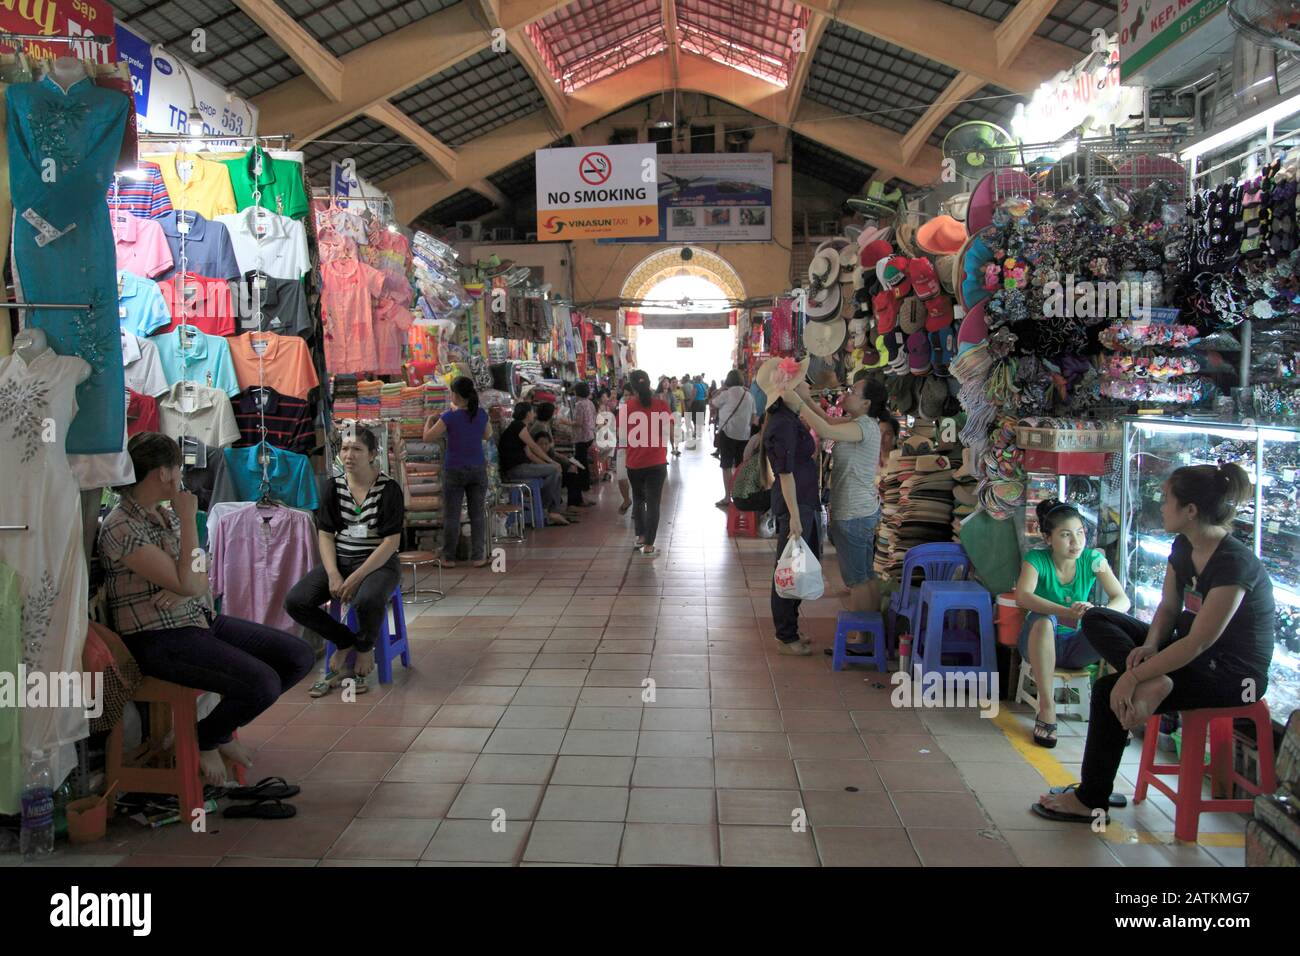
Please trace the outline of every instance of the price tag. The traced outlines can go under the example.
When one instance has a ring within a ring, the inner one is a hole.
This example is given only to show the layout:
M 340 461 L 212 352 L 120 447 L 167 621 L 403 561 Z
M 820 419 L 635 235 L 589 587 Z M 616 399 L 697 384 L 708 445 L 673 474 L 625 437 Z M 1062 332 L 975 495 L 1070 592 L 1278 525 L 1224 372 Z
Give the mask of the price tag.
M 185 467 L 193 467 L 197 462 L 197 455 L 193 450 L 185 452 L 183 459 L 183 463 Z
M 257 288 L 264 290 L 267 288 L 268 284 L 267 277 L 259 275 L 256 279 Z
M 190 230 L 190 223 L 186 220 L 178 218 L 177 225 L 177 230 L 182 235 L 186 235 Z
M 127 310 L 125 306 L 120 306 L 118 312 L 119 310 L 119 319 L 127 319 Z
M 1267 529 L 1270 534 L 1278 534 L 1281 530 L 1279 522 L 1275 520 L 1267 522 Z
M 1295 482 L 1297 473 L 1295 469 L 1284 469 L 1282 473 L 1283 480 L 1289 483 Z

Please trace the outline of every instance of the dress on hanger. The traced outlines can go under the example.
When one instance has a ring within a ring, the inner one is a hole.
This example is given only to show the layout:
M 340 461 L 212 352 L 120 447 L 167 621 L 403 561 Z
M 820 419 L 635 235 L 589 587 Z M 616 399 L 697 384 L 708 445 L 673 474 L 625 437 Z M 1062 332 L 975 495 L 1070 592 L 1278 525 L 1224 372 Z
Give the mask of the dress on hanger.
M 28 525 L 25 531 L 0 532 L 0 562 L 21 577 L 22 611 L 21 660 L 29 673 L 79 672 L 86 631 L 88 586 L 79 491 L 63 447 L 75 411 L 77 383 L 89 373 L 86 361 L 47 349 L 29 362 L 17 354 L 0 359 L 0 438 L 6 450 L 0 457 L 0 485 L 7 493 L 0 497 L 0 525 Z M 72 766 L 62 761 L 72 751 L 60 748 L 89 735 L 84 707 L 24 708 L 21 717 L 21 742 L 24 753 L 39 748 L 51 753 L 53 779 L 61 782 Z M 47 422 L 54 422 L 54 441 L 44 441 Z M 113 403 L 125 419 L 124 403 L 120 398 Z
M 10 185 L 16 213 L 13 243 L 15 280 L 25 301 L 91 303 L 90 311 L 31 310 L 25 322 L 45 331 L 52 349 L 61 355 L 78 355 L 91 365 L 91 377 L 77 389 L 77 413 L 68 432 L 67 452 L 89 454 L 121 452 L 125 425 L 124 387 L 117 317 L 116 253 L 104 195 L 111 181 L 132 101 L 115 91 L 97 88 L 88 77 L 73 83 L 66 92 L 48 76 L 37 83 L 12 86 L 6 90 Z
M 19 743 L 20 730 L 19 719 L 20 709 L 16 707 L 0 707 L 0 814 L 15 815 L 21 812 L 21 791 L 23 784 L 22 749 Z M 17 674 L 21 656 L 22 595 L 20 578 L 15 571 L 6 565 L 0 563 L 0 673 Z

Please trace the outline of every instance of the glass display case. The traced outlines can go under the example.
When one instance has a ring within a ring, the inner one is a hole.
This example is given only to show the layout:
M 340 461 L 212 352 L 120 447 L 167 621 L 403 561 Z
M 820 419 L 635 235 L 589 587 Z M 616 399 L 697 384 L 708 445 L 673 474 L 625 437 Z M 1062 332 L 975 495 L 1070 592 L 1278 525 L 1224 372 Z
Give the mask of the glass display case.
M 1210 419 L 1143 417 L 1125 417 L 1121 466 L 1120 577 L 1133 602 L 1133 614 L 1148 622 L 1157 608 L 1173 537 L 1163 532 L 1160 510 L 1162 484 L 1173 470 L 1184 465 L 1238 463 L 1254 482 L 1255 498 L 1240 507 L 1231 532 L 1260 556 L 1272 580 L 1277 611 L 1275 643 L 1266 696 L 1275 720 L 1282 724 L 1300 704 L 1300 425 L 1239 425 Z

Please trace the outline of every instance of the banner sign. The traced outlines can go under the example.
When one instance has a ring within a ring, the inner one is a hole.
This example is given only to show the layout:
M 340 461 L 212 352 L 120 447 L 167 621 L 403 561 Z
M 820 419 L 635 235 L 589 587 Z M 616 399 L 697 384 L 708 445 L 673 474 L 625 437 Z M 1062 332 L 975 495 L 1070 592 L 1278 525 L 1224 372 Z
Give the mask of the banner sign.
M 6 0 L 0 6 L 0 32 L 52 36 L 71 36 L 102 35 L 114 38 L 114 15 L 112 7 L 103 0 Z M 45 44 L 39 41 L 24 41 L 24 48 L 30 57 L 37 59 L 49 59 L 60 56 L 69 56 L 105 64 L 117 62 L 117 52 L 113 43 L 105 46 L 90 42 Z M 11 46 L 0 43 L 0 50 L 11 51 Z
M 1173 0 L 1153 6 L 1150 0 L 1119 0 L 1119 34 L 1120 80 L 1129 80 L 1153 60 L 1215 17 L 1226 6 L 1227 0 Z M 1231 27 L 1220 26 L 1226 31 Z
M 676 345 L 678 349 L 693 348 L 693 337 L 678 337 L 676 340 Z
M 771 153 L 725 153 L 721 154 L 667 154 L 659 157 L 658 198 L 660 229 L 655 237 L 635 241 L 666 242 L 748 242 L 771 241 L 772 235 L 773 158 Z
M 689 330 L 726 329 L 730 327 L 729 313 L 702 314 L 698 313 L 643 313 L 641 315 L 641 324 L 647 329 Z
M 1104 54 L 1099 52 L 1041 85 L 1034 93 L 1029 103 L 1017 105 L 1010 129 L 1024 143 L 1044 143 L 1056 141 L 1080 126 L 1086 126 L 1100 135 L 1109 132 L 1110 126 L 1132 124 L 1134 115 L 1140 121 L 1143 111 L 1143 91 L 1141 87 L 1121 85 L 1120 69 L 1115 68 L 1120 56 L 1117 38 L 1110 37 Z
M 125 26 L 119 25 L 115 29 L 120 60 L 127 63 L 130 72 L 140 131 L 144 133 L 176 133 L 183 137 L 188 131 L 188 115 L 191 105 L 190 82 L 193 86 L 193 101 L 204 118 L 204 135 L 250 136 L 256 129 L 257 108 L 246 101 L 229 93 L 196 68 L 186 66 L 164 51 L 151 49 L 150 42 Z M 232 141 L 229 146 L 243 150 L 248 145 Z M 219 147 L 225 144 L 217 142 L 207 145 Z
M 548 149 L 536 151 L 537 231 L 538 241 L 565 241 L 570 239 L 657 236 L 660 230 L 659 211 L 656 202 L 657 158 L 655 144 Z

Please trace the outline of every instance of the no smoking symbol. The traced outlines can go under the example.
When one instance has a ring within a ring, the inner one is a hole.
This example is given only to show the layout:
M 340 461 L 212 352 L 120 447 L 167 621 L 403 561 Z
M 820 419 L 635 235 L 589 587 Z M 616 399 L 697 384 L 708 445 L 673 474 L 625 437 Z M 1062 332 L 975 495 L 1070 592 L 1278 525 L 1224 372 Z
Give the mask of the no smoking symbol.
M 588 185 L 597 186 L 602 184 L 608 180 L 612 172 L 612 163 L 606 155 L 600 152 L 594 152 L 584 155 L 580 161 L 579 168 L 580 177 Z

